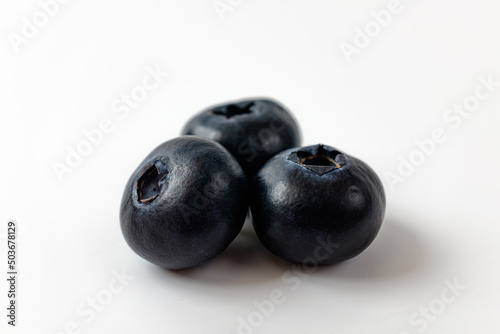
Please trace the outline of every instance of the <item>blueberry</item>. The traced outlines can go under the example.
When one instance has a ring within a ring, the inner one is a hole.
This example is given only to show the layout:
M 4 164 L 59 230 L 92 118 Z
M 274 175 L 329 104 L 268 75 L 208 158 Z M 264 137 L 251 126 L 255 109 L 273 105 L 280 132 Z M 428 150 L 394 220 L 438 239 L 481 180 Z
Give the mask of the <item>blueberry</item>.
M 261 242 L 274 254 L 289 261 L 301 263 L 310 261 L 320 265 L 331 264 L 351 258 L 359 254 L 369 246 L 376 236 L 382 224 L 386 204 L 384 191 L 381 181 L 372 169 L 364 162 L 329 146 L 316 145 L 287 150 L 270 159 L 253 179 L 251 195 L 251 209 L 254 221 L 254 228 Z
M 193 136 L 183 136 L 166 142 L 154 149 L 143 161 L 133 173 L 125 187 L 120 210 L 120 219 L 122 232 L 128 244 L 138 255 L 155 264 L 170 269 L 182 269 L 200 265 L 216 257 L 232 242 L 242 228 L 248 209 L 248 182 L 244 173 L 235 158 L 222 145 L 209 140 Z
M 219 142 L 225 147 L 236 157 L 250 180 L 266 161 L 276 154 L 288 148 L 299 146 L 301 141 L 299 128 L 290 113 L 278 102 L 268 99 L 245 99 L 210 107 L 191 119 L 185 126 L 182 133 L 186 135 L 194 135 L 210 139 Z

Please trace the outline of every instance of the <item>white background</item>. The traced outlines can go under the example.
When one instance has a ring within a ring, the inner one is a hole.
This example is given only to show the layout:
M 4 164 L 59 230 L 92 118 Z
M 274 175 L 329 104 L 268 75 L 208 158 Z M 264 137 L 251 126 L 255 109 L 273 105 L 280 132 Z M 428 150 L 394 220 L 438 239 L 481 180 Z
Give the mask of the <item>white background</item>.
M 9 218 L 19 222 L 19 271 L 18 326 L 15 331 L 6 326 L 5 308 L 7 287 L 4 274 L 0 274 L 1 333 L 308 333 L 498 333 L 500 308 L 499 225 L 500 86 L 459 123 L 444 118 L 455 103 L 472 102 L 481 77 L 500 81 L 500 3 L 496 0 L 459 1 L 401 0 L 398 13 L 348 60 L 340 49 L 343 42 L 353 45 L 358 29 L 378 29 L 371 12 L 386 9 L 390 1 L 333 1 L 221 0 L 232 8 L 220 16 L 210 0 L 184 1 L 72 1 L 59 5 L 58 11 L 16 48 L 11 41 L 35 15 L 43 24 L 40 4 L 34 0 L 2 1 L 0 12 L 0 146 L 0 219 L 3 236 Z M 281 278 L 293 266 L 270 255 L 256 240 L 248 226 L 226 252 L 206 266 L 183 272 L 169 272 L 143 261 L 128 248 L 120 233 L 118 214 L 123 187 L 137 165 L 156 145 L 178 135 L 187 118 L 210 104 L 249 96 L 270 96 L 283 102 L 295 115 L 301 126 L 305 144 L 325 143 L 337 147 L 368 162 L 384 180 L 388 199 L 386 220 L 376 241 L 359 257 L 339 265 L 322 268 L 291 284 Z M 52 166 L 65 163 L 67 152 L 86 140 L 82 132 L 94 129 L 107 118 L 113 127 L 60 182 Z M 114 113 L 113 104 L 140 86 L 149 66 L 170 73 L 131 113 Z M 92 318 L 88 300 L 111 296 L 106 290 L 116 271 L 134 277 Z M 424 160 L 415 141 L 428 139 L 436 128 L 442 129 L 445 137 Z M 284 301 L 261 319 L 255 304 L 267 300 L 274 289 L 282 291 Z M 392 187 L 387 173 L 397 173 L 402 160 L 411 156 L 421 163 Z M 441 299 L 446 279 L 466 287 L 455 294 L 449 290 L 446 303 Z M 5 273 L 6 247 L 2 239 L 1 268 Z M 256 325 L 242 330 L 241 319 Z

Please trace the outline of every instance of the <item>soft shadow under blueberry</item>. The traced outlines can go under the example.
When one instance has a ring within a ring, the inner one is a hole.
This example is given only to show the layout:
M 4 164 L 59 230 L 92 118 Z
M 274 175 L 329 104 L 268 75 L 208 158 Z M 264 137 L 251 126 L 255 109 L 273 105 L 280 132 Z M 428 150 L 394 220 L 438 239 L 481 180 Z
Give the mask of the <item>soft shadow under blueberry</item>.
M 153 266 L 150 267 L 154 275 L 163 276 L 160 278 L 172 281 L 182 280 L 185 281 L 195 281 L 211 286 L 226 285 L 248 286 L 279 279 L 284 272 L 289 269 L 291 264 L 276 257 L 267 251 L 260 243 L 251 225 L 246 225 L 237 237 L 225 251 L 215 259 L 208 263 L 202 266 L 189 269 L 173 271 Z
M 248 220 L 239 235 L 227 249 L 216 259 L 202 266 L 185 270 L 173 271 L 153 266 L 150 267 L 154 276 L 172 283 L 176 282 L 182 285 L 188 285 L 194 282 L 212 287 L 221 287 L 225 286 L 244 287 L 253 286 L 271 281 L 279 281 L 286 271 L 297 265 L 280 259 L 269 252 L 261 245 Z M 309 272 L 310 275 L 339 281 L 346 280 L 362 280 L 387 279 L 407 275 L 414 275 L 422 268 L 424 252 L 419 238 L 409 226 L 394 219 L 386 219 L 380 232 L 370 247 L 357 257 L 335 265 L 318 267 L 314 272 Z
M 391 218 L 384 221 L 383 225 L 377 237 L 374 241 L 363 253 L 356 257 L 347 261 L 331 266 L 319 267 L 318 271 L 321 275 L 328 274 L 340 280 L 344 279 L 348 280 L 355 279 L 363 280 L 384 279 L 407 275 L 414 275 L 423 268 L 425 254 L 423 244 L 416 233 L 408 225 Z

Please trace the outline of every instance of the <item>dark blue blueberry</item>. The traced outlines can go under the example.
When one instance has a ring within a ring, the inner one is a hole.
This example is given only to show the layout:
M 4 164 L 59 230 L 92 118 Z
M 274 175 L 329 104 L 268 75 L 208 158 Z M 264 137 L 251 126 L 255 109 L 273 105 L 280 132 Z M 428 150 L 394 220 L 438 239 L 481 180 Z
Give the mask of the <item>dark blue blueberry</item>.
M 236 157 L 250 180 L 266 161 L 276 154 L 288 148 L 299 146 L 301 141 L 299 128 L 292 116 L 282 105 L 275 101 L 268 99 L 246 99 L 217 105 L 206 109 L 191 119 L 186 125 L 182 133 L 186 135 L 194 135 L 210 139 L 219 142 L 225 147 Z
M 316 145 L 287 150 L 277 155 L 267 162 L 255 177 L 252 184 L 251 199 L 251 209 L 256 233 L 263 244 L 274 254 L 284 259 L 299 263 L 310 262 L 321 265 L 330 264 L 349 259 L 359 254 L 369 246 L 376 236 L 382 224 L 386 204 L 383 186 L 375 172 L 364 162 L 329 146 Z
M 170 269 L 182 269 L 200 265 L 216 257 L 232 242 L 242 228 L 248 209 L 248 182 L 243 171 L 234 157 L 222 145 L 209 140 L 193 136 L 183 136 L 163 143 L 151 152 L 133 173 L 127 184 L 123 195 L 120 212 L 121 229 L 128 244 L 138 255 L 155 264 Z

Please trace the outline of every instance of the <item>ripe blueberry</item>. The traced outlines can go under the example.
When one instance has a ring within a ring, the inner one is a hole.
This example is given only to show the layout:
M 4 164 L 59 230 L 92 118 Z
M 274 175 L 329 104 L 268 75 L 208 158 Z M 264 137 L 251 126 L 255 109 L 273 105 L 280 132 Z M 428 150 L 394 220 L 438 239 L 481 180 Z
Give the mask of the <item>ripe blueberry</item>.
M 222 252 L 233 240 L 242 228 L 248 209 L 248 182 L 243 171 L 236 160 L 226 149 L 216 142 L 193 136 L 183 136 L 166 142 L 157 147 L 147 156 L 130 177 L 123 194 L 120 212 L 121 229 L 128 244 L 138 255 L 155 264 L 170 269 L 180 269 L 198 266 L 212 259 Z
M 210 139 L 219 142 L 225 147 L 236 157 L 250 180 L 266 161 L 276 154 L 288 148 L 299 146 L 301 141 L 299 128 L 289 112 L 279 103 L 269 99 L 245 99 L 210 107 L 192 118 L 185 126 L 182 133 L 186 135 L 194 135 Z
M 252 181 L 251 208 L 254 221 L 254 228 L 261 242 L 274 254 L 289 261 L 300 263 L 310 261 L 320 265 L 336 263 L 356 256 L 369 246 L 376 236 L 382 224 L 386 204 L 384 191 L 381 181 L 372 169 L 364 162 L 329 146 L 317 145 L 287 150 L 277 155 L 267 162 Z

